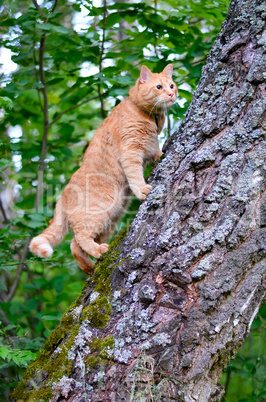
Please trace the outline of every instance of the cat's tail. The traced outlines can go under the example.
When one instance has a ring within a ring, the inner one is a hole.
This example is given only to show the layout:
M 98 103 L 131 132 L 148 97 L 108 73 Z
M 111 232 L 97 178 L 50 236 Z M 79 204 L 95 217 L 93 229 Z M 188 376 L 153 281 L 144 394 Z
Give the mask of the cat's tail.
M 91 273 L 93 269 L 94 263 L 91 259 L 86 252 L 83 251 L 77 242 L 75 238 L 74 238 L 71 243 L 71 250 L 72 254 L 76 260 L 79 266 L 87 275 L 91 274 Z
M 41 234 L 31 240 L 29 247 L 31 252 L 40 257 L 50 257 L 53 252 L 53 248 L 61 242 L 65 236 L 68 230 L 68 222 L 66 214 L 62 207 L 62 202 L 60 198 L 56 205 L 54 217 L 50 220 L 48 228 L 44 230 Z

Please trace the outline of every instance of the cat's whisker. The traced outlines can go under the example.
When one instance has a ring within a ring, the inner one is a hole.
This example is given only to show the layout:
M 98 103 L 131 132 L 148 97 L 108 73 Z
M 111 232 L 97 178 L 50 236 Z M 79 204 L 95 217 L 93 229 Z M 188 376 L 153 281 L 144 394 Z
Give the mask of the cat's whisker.
M 155 106 L 155 104 L 150 111 L 149 114 L 150 117 L 153 113 L 152 113 Z
M 155 107 L 156 107 L 156 115 L 157 113 L 157 106 L 160 102 L 160 100 L 158 99 L 152 108 L 149 114 L 150 115 L 152 115 L 152 112 Z

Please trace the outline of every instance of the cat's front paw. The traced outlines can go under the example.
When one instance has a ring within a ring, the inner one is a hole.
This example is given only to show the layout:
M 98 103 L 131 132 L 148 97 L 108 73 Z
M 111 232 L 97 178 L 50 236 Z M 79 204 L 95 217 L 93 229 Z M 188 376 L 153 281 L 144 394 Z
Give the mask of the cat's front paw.
M 101 243 L 103 244 L 97 245 L 95 246 L 93 251 L 94 252 L 90 251 L 90 255 L 91 255 L 95 258 L 100 258 L 102 254 L 106 253 L 108 251 L 109 245 L 105 243 Z
M 156 160 L 160 159 L 160 157 L 164 154 L 159 150 L 154 157 L 154 161 L 158 161 Z
M 138 193 L 135 195 L 141 200 L 145 200 L 148 194 L 152 188 L 152 186 L 150 185 L 144 184 L 146 185 L 142 186 L 139 190 L 138 188 Z

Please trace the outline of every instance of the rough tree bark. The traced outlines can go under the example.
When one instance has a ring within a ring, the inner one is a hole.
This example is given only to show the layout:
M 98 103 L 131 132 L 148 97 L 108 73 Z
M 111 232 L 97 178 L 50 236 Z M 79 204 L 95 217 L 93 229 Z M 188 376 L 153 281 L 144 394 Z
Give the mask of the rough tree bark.
M 115 241 L 109 254 L 99 263 L 80 297 L 64 316 L 60 326 L 53 332 L 37 360 L 29 368 L 24 379 L 13 394 L 13 400 L 92 401 L 164 401 L 177 400 L 205 402 L 219 400 L 224 391 L 218 382 L 223 371 L 246 336 L 262 302 L 265 292 L 266 241 L 265 174 L 266 148 L 265 143 L 266 121 L 266 35 L 265 26 L 266 4 L 261 0 L 234 0 L 231 4 L 228 16 L 210 53 L 198 87 L 186 117 L 180 128 L 165 145 L 165 157 L 154 171 L 150 179 L 153 189 L 141 207 L 125 239 L 121 242 Z

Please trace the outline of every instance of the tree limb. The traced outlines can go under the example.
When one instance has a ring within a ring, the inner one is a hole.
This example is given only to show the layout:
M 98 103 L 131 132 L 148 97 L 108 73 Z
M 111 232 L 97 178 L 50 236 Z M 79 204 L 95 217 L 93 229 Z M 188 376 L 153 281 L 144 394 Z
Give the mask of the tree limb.
M 50 12 L 51 13 L 53 13 L 57 5 L 58 1 L 59 0 L 55 0 L 52 8 Z
M 47 18 L 45 14 L 43 12 L 41 8 L 38 4 L 36 0 L 32 0 L 35 7 L 43 18 L 45 19 Z
M 99 70 L 101 73 L 103 65 L 102 67 L 104 53 L 105 35 L 106 34 L 105 29 L 105 22 L 107 15 L 107 4 L 106 0 L 103 0 L 103 10 L 104 8 L 102 24 L 103 25 L 102 32 L 102 38 L 100 48 Z M 101 108 L 101 113 L 103 120 L 105 117 L 104 102 L 101 90 L 101 85 L 99 82 L 97 86 L 98 88 L 98 92 Z
M 65 110 L 61 112 L 49 123 L 49 127 L 51 126 L 57 121 L 65 114 L 72 110 L 81 106 L 91 101 L 99 99 L 99 98 L 98 94 L 97 96 L 87 99 L 84 100 L 75 105 L 72 106 Z
M 2 222 L 6 223 L 8 222 L 8 218 L 4 207 L 2 201 L 1 196 L 0 199 L 0 210 L 3 216 L 4 221 Z
M 3 297 L 3 301 L 6 302 L 10 301 L 13 297 L 16 291 L 19 284 L 20 279 L 21 275 L 22 272 L 25 267 L 25 263 L 24 262 L 26 258 L 28 252 L 28 248 L 30 240 L 30 237 L 28 237 L 25 244 L 23 249 L 20 263 L 17 270 L 16 276 L 12 285 L 8 293 L 2 296 Z
M 48 102 L 47 87 L 45 78 L 44 65 L 44 56 L 45 50 L 46 34 L 42 34 L 40 42 L 39 55 L 39 63 L 40 79 L 43 86 L 42 90 L 44 102 L 43 109 L 44 124 L 43 128 L 43 132 L 42 147 L 40 160 L 38 172 L 38 182 L 36 195 L 34 208 L 37 210 L 38 209 L 42 194 L 43 188 L 44 165 L 44 161 L 46 156 L 47 150 L 47 144 L 49 125 L 48 107 L 49 108 Z

